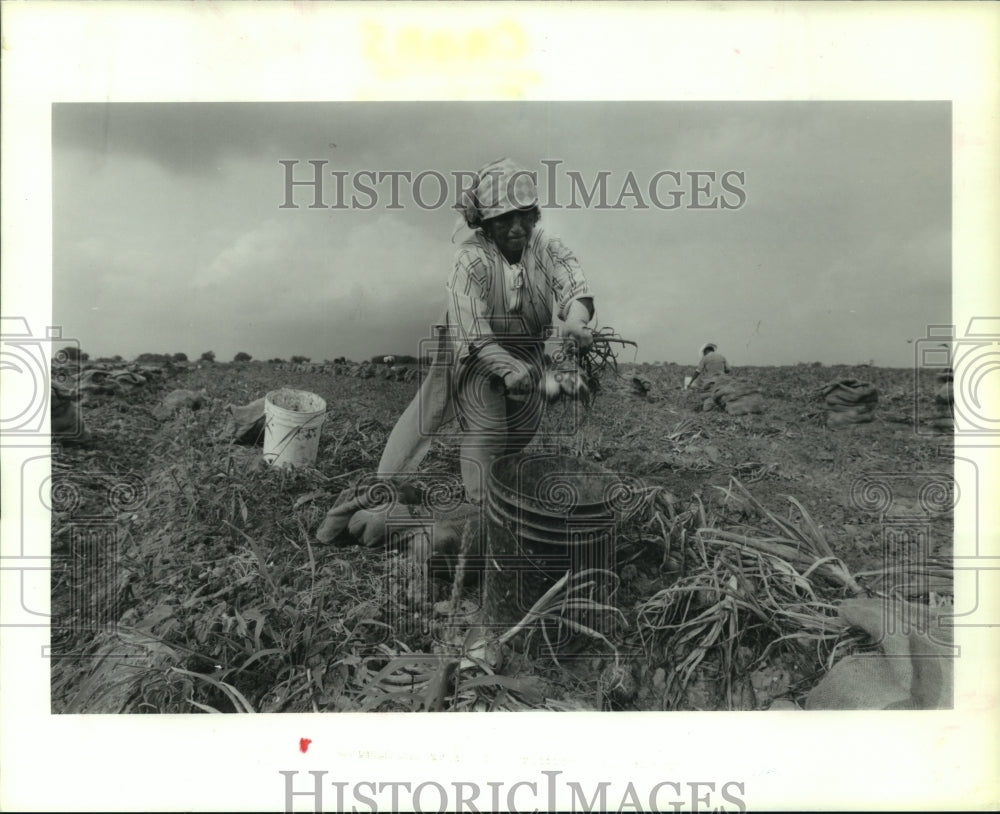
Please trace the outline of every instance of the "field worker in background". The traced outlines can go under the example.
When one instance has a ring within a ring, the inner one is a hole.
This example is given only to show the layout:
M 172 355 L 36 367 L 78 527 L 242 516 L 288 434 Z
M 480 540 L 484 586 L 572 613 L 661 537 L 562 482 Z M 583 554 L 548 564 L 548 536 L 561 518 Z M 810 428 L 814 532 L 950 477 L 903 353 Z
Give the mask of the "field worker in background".
M 540 386 L 544 368 L 543 343 L 555 316 L 562 322 L 561 331 L 586 350 L 593 342 L 588 324 L 594 317 L 593 295 L 575 257 L 566 245 L 537 226 L 541 217 L 535 181 L 530 173 L 506 157 L 484 166 L 462 200 L 460 227 L 474 230 L 460 245 L 447 284 L 447 311 L 444 325 L 437 326 L 437 344 L 429 374 L 390 435 L 379 466 L 379 476 L 390 477 L 415 471 L 431 444 L 432 436 L 448 419 L 457 418 L 462 435 L 460 457 L 462 479 L 469 502 L 482 502 L 490 464 L 496 457 L 522 450 L 537 432 L 545 399 Z
M 721 376 L 728 374 L 730 371 L 726 358 L 716 351 L 717 346 L 713 343 L 707 343 L 702 348 L 702 357 L 688 386 L 693 389 L 705 389 L 716 383 Z
M 386 366 L 390 367 L 394 366 L 395 361 L 395 357 L 391 355 L 383 356 L 383 362 Z

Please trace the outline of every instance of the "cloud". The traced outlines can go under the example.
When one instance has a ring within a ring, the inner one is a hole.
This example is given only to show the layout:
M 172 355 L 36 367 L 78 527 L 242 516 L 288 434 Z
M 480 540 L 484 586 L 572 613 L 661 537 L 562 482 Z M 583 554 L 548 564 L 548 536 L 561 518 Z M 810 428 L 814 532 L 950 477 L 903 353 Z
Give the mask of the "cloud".
M 330 159 L 329 170 L 471 170 L 495 155 L 511 154 L 544 172 L 540 159 L 558 159 L 589 181 L 608 170 L 614 196 L 630 169 L 641 182 L 660 170 L 744 170 L 747 204 L 735 211 L 546 209 L 542 224 L 574 249 L 596 292 L 599 319 L 644 344 L 639 357 L 684 360 L 707 332 L 719 343 L 743 347 L 747 362 L 782 363 L 804 358 L 834 361 L 919 323 L 945 322 L 950 316 L 950 150 L 948 105 L 895 103 L 368 104 L 56 106 L 53 116 L 54 186 L 54 306 L 56 318 L 95 352 L 129 354 L 157 348 L 198 352 L 212 346 L 222 359 L 242 349 L 257 356 L 300 354 L 325 357 L 407 351 L 444 314 L 444 283 L 453 260 L 452 211 L 398 210 L 280 209 L 285 194 L 281 159 Z M 851 337 L 839 336 L 832 316 L 853 312 Z
M 275 219 L 267 219 L 250 231 L 238 235 L 234 241 L 225 247 L 200 269 L 194 279 L 194 286 L 199 289 L 214 288 L 225 285 L 237 285 L 242 283 L 266 285 L 271 278 L 277 288 L 285 281 L 289 263 L 289 252 L 302 238 L 302 230 L 290 221 L 280 222 Z

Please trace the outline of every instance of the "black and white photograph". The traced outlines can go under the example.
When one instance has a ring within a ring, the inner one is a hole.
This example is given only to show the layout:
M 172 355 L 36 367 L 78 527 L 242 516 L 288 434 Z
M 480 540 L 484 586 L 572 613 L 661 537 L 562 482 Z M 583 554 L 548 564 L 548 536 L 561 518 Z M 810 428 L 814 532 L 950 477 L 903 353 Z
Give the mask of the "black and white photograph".
M 4 629 L 6 670 L 29 659 L 38 715 L 75 739 L 97 734 L 110 761 L 124 745 L 190 743 L 191 776 L 206 780 L 214 736 L 236 746 L 205 810 L 250 805 L 250 785 L 281 810 L 733 810 L 766 807 L 991 805 L 996 788 L 927 797 L 930 778 L 903 775 L 940 752 L 934 727 L 996 716 L 996 690 L 987 685 L 996 535 L 988 518 L 1000 320 L 995 288 L 972 273 L 997 257 L 974 228 L 996 205 L 996 183 L 983 162 L 995 133 L 968 132 L 988 112 L 944 93 L 718 93 L 612 93 L 603 82 L 549 98 L 530 53 L 546 40 L 508 11 L 387 23 L 364 13 L 261 3 L 258 16 L 219 3 L 219 18 L 173 29 L 170 2 L 160 12 L 168 36 L 198 30 L 206 37 L 174 64 L 213 79 L 198 57 L 224 22 L 254 28 L 273 18 L 287 63 L 236 40 L 227 47 L 293 79 L 311 66 L 294 26 L 328 23 L 327 33 L 354 31 L 350 59 L 371 70 L 352 95 L 245 85 L 205 93 L 157 70 L 149 95 L 111 88 L 137 54 L 116 39 L 114 80 L 92 67 L 33 111 L 51 173 L 35 173 L 48 201 L 42 249 L 14 231 L 9 205 L 36 184 L 23 162 L 4 176 L 4 301 L 20 306 L 31 284 L 44 289 L 49 312 L 4 307 L 4 498 L 5 512 Z M 862 760 L 864 782 L 875 783 L 876 744 L 891 737 L 902 755 L 883 794 L 846 788 L 827 800 L 804 782 L 779 790 L 790 765 L 820 782 Z M 972 761 L 952 754 L 947 766 L 988 766 L 985 740 Z M 123 29 L 154 20 L 153 11 L 118 17 Z M 979 207 L 966 200 L 976 182 L 991 195 Z M 668 734 L 675 727 L 698 745 L 689 751 Z M 178 791 L 178 806 L 200 810 L 192 794 Z M 106 810 L 126 807 L 125 783 Z
M 69 434 L 53 476 L 52 534 L 67 568 L 53 571 L 52 606 L 66 631 L 54 630 L 53 712 L 148 713 L 562 710 L 693 710 L 951 708 L 950 651 L 934 610 L 951 605 L 951 474 L 939 452 L 951 440 L 950 377 L 927 330 L 950 316 L 950 106 L 946 103 L 382 103 L 327 104 L 54 104 L 53 318 L 80 339 L 67 366 Z M 77 535 L 73 516 L 98 516 L 110 488 L 129 500 L 106 531 L 117 550 L 79 554 L 98 537 Z M 941 652 L 943 669 L 897 671 L 884 657 Z M 125 631 L 133 661 L 92 658 L 122 650 Z M 933 362 L 918 369 L 914 399 L 914 350 Z

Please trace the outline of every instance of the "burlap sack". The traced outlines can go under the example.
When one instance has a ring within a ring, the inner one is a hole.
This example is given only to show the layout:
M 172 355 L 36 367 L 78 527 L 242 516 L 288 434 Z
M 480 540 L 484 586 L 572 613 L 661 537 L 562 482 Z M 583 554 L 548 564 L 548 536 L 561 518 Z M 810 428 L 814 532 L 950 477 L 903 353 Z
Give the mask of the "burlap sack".
M 953 705 L 954 652 L 952 645 L 952 629 L 945 614 L 929 607 L 895 600 L 873 598 L 845 600 L 839 608 L 840 616 L 852 626 L 867 632 L 878 646 L 878 652 L 866 655 L 850 656 L 841 659 L 806 698 L 806 710 L 835 709 L 845 710 L 876 709 L 950 709 Z
M 180 389 L 173 391 L 164 397 L 163 401 L 152 411 L 155 418 L 161 421 L 165 421 L 169 419 L 179 411 L 185 409 L 195 410 L 201 408 L 207 399 L 207 394 L 204 390 L 196 391 Z
M 265 397 L 262 397 L 244 406 L 230 404 L 226 407 L 232 418 L 232 433 L 235 443 L 250 446 L 262 445 L 265 432 Z
M 874 386 L 856 379 L 844 379 L 826 384 L 822 390 L 827 415 L 826 426 L 833 428 L 838 428 L 873 421 L 879 394 Z
M 840 428 L 865 423 L 871 423 L 874 419 L 874 411 L 869 405 L 861 405 L 854 408 L 848 408 L 839 410 L 829 411 L 826 416 L 826 426 L 830 428 Z
M 708 411 L 715 409 L 725 410 L 729 415 L 740 415 L 764 412 L 764 398 L 760 389 L 747 383 L 738 381 L 728 376 L 723 376 L 713 387 L 708 397 L 703 403 L 703 410 Z
M 828 407 L 838 405 L 852 406 L 864 403 L 878 403 L 878 394 L 876 388 L 869 384 L 856 379 L 845 379 L 833 382 L 824 386 L 822 394 Z
M 741 394 L 725 402 L 725 411 L 731 415 L 742 415 L 758 413 L 763 413 L 765 405 L 764 398 L 761 392 L 754 390 L 753 391 Z
M 52 384 L 50 392 L 50 421 L 51 435 L 54 440 L 71 443 L 75 442 L 82 443 L 90 440 L 90 435 L 85 426 L 79 407 L 79 394 Z

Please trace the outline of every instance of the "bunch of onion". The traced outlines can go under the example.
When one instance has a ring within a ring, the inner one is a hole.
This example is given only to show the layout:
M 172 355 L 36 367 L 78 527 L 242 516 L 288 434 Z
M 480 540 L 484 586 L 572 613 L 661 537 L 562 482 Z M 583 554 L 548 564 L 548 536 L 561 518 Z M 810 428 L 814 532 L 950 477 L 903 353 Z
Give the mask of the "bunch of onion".
M 714 487 L 730 496 L 735 490 L 763 516 L 769 519 L 778 533 L 775 537 L 757 533 L 747 534 L 737 530 L 728 531 L 712 528 L 699 529 L 699 533 L 708 542 L 719 542 L 758 550 L 763 553 L 786 561 L 802 571 L 807 579 L 814 574 L 852 595 L 862 594 L 862 588 L 843 562 L 836 557 L 824 534 L 800 502 L 792 496 L 786 495 L 787 500 L 797 508 L 801 516 L 801 521 L 798 525 L 788 519 L 780 518 L 768 509 L 737 479 L 731 478 L 729 490 L 719 487 Z
M 543 391 L 547 400 L 551 403 L 557 401 L 565 396 L 579 400 L 585 403 L 589 403 L 590 389 L 585 380 L 582 373 L 579 369 L 558 369 L 550 367 L 545 370 L 542 382 Z
M 575 341 L 566 339 L 557 349 L 546 355 L 547 365 L 541 384 L 546 399 L 551 403 L 566 397 L 579 400 L 585 405 L 590 405 L 600 386 L 599 377 L 608 366 L 617 375 L 617 355 L 612 348 L 612 344 L 638 346 L 633 342 L 622 339 L 611 327 L 592 332 L 592 343 L 586 350 L 580 351 Z
M 606 369 L 610 368 L 613 374 L 620 378 L 617 362 L 618 356 L 614 346 L 621 348 L 629 346 L 637 351 L 638 347 L 634 341 L 624 339 L 610 327 L 605 327 L 591 332 L 592 340 L 591 346 L 578 355 L 578 361 L 582 374 L 583 380 L 589 384 L 591 390 L 595 392 L 598 388 L 600 378 Z
M 772 649 L 793 644 L 800 657 L 814 652 L 817 672 L 827 666 L 835 649 L 843 647 L 850 634 L 847 623 L 838 616 L 836 607 L 802 571 L 779 555 L 718 537 L 709 537 L 697 534 L 688 553 L 696 562 L 688 565 L 688 572 L 640 604 L 637 609 L 637 630 L 646 651 L 667 653 L 666 698 L 667 709 L 684 704 L 685 688 L 703 668 L 706 676 L 716 674 L 714 669 L 706 666 L 708 657 L 719 670 L 730 708 L 739 708 L 739 688 L 749 671 L 767 663 Z

